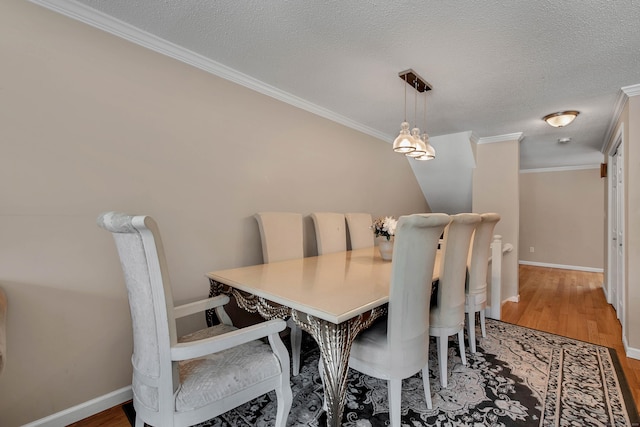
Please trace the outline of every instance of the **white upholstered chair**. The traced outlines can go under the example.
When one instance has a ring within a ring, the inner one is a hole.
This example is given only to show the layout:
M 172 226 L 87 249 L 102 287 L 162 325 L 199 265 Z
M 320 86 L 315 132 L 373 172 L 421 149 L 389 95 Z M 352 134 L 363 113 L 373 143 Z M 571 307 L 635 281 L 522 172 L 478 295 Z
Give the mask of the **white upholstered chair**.
M 303 229 L 303 218 L 300 213 L 288 212 L 259 212 L 255 216 L 258 223 L 261 239 L 264 264 L 268 263 L 300 258 L 304 258 Z M 302 331 L 289 317 L 286 324 L 290 329 L 290 338 L 292 353 L 292 375 L 297 376 L 300 370 L 300 358 Z
M 481 223 L 478 224 L 473 235 L 469 257 L 468 270 L 465 293 L 465 311 L 467 314 L 467 333 L 469 341 L 470 353 L 476 353 L 475 327 L 475 321 L 476 313 L 479 313 L 482 337 L 486 337 L 485 316 L 485 311 L 487 299 L 487 276 L 491 242 L 496 224 L 500 219 L 500 215 L 493 213 L 485 213 L 481 215 Z
M 283 320 L 272 320 L 241 329 L 233 327 L 222 306 L 230 300 L 224 295 L 175 307 L 162 244 L 157 225 L 150 216 L 133 216 L 111 212 L 100 215 L 97 221 L 100 227 L 112 232 L 120 258 L 128 294 L 133 330 L 133 402 L 136 413 L 136 427 L 142 427 L 144 423 L 154 426 L 190 426 L 208 420 L 275 389 L 277 400 L 276 426 L 284 427 L 292 402 L 292 393 L 289 381 L 289 364 L 288 353 L 278 334 L 287 326 Z M 222 323 L 178 338 L 174 319 L 213 308 Z M 260 340 L 266 337 L 269 345 Z
M 375 246 L 374 245 L 374 234 L 371 228 L 372 224 L 372 216 L 368 213 L 346 213 L 345 215 L 351 247 L 352 250 Z
M 310 215 L 313 220 L 317 244 L 318 255 L 320 255 L 337 252 L 346 251 L 346 232 L 345 217 L 343 213 L 320 212 L 315 212 Z
M 466 366 L 466 359 L 464 343 L 465 305 L 465 286 L 467 262 L 471 237 L 477 225 L 481 221 L 480 214 L 463 213 L 451 216 L 451 222 L 445 229 L 443 242 L 440 273 L 437 294 L 437 303 L 435 307 L 431 307 L 429 333 L 436 337 L 441 387 L 447 388 L 447 375 L 448 341 L 449 336 L 457 334 L 462 363 Z
M 387 380 L 388 388 L 390 419 L 390 426 L 400 426 L 402 380 L 422 371 L 423 384 L 428 408 L 432 407 L 430 391 L 428 363 L 429 345 L 429 303 L 433 270 L 439 237 L 451 218 L 445 214 L 415 214 L 399 218 L 395 236 L 395 242 L 387 317 L 380 319 L 369 328 L 360 333 L 354 340 L 349 360 L 350 367 L 370 376 Z

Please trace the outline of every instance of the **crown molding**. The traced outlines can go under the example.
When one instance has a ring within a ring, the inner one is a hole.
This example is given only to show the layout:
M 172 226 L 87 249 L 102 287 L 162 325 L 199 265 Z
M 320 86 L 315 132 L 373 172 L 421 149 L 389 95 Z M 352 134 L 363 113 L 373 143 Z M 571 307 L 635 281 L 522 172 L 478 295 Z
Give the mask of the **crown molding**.
M 614 112 L 609 123 L 600 151 L 606 153 L 611 141 L 615 127 L 619 120 L 625 105 L 629 98 L 630 97 L 640 95 L 640 84 L 634 85 L 622 87 L 619 92 L 615 103 Z
M 626 86 L 621 88 L 622 92 L 623 92 L 628 96 L 630 97 L 640 95 L 640 83 L 636 85 Z
M 523 132 L 513 133 L 489 137 L 485 137 L 479 138 L 477 144 L 487 144 L 492 143 L 512 141 L 516 141 L 521 142 L 524 136 Z
M 621 88 L 618 94 L 615 104 L 614 111 L 609 122 L 607 129 L 604 136 L 603 143 L 600 150 L 602 153 L 606 153 L 610 141 L 613 135 L 614 130 L 618 122 L 629 96 L 625 93 L 624 88 Z
M 72 0 L 29 0 L 33 3 L 121 38 L 156 52 L 200 69 L 204 71 L 288 104 L 381 140 L 391 143 L 395 137 L 386 134 L 296 96 L 244 74 L 236 70 L 134 27 L 124 22 Z
M 596 169 L 600 169 L 600 164 L 593 164 L 589 165 L 580 165 L 572 166 L 552 167 L 548 168 L 528 169 L 522 169 L 518 172 L 522 173 L 532 173 L 553 172 L 572 171 L 577 170 Z

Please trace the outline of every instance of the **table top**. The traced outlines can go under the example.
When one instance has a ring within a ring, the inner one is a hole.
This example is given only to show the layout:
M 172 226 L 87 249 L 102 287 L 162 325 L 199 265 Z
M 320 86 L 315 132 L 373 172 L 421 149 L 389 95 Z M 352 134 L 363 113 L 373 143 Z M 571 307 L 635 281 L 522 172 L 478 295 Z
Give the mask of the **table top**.
M 337 324 L 382 305 L 388 302 L 392 262 L 381 260 L 377 246 L 350 251 L 340 252 L 318 256 L 217 271 L 207 273 L 206 277 L 234 288 Z M 434 280 L 439 277 L 439 250 L 434 269 Z

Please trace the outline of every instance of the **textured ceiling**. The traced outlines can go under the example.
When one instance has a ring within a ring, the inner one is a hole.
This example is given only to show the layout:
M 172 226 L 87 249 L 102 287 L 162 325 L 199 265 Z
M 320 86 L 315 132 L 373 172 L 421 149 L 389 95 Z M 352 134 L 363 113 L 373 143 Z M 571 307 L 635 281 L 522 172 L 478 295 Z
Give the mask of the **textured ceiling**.
M 602 162 L 601 148 L 615 114 L 622 88 L 640 84 L 640 6 L 634 1 L 525 0 L 445 1 L 428 0 L 393 2 L 384 1 L 186 0 L 82 0 L 78 1 L 34 0 L 57 10 L 88 22 L 86 8 L 78 14 L 78 6 L 86 6 L 102 13 L 101 22 L 113 18 L 224 66 L 236 70 L 253 81 L 352 122 L 369 133 L 391 142 L 397 133 L 403 117 L 405 85 L 397 73 L 411 67 L 434 87 L 427 95 L 427 131 L 432 137 L 467 131 L 480 138 L 522 132 L 521 169 L 590 165 Z M 574 123 L 562 129 L 551 128 L 540 119 L 548 113 L 571 109 L 582 111 Z M 413 124 L 415 91 L 408 89 L 408 120 Z M 423 98 L 418 98 L 418 125 L 424 129 Z M 558 144 L 558 138 L 572 137 L 570 144 Z

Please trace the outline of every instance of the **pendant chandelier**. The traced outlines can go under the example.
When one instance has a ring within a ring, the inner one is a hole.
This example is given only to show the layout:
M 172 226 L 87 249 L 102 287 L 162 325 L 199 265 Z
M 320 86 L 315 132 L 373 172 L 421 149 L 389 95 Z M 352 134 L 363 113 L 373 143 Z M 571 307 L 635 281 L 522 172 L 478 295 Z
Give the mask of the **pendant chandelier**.
M 393 150 L 397 152 L 421 161 L 426 160 L 430 160 L 435 158 L 435 151 L 429 142 L 429 138 L 426 132 L 420 135 L 420 130 L 417 126 L 417 97 L 418 93 L 425 93 L 424 110 L 424 123 L 426 128 L 426 92 L 432 89 L 431 86 L 411 69 L 399 73 L 399 77 L 405 81 L 406 85 L 409 85 L 415 89 L 414 104 L 414 128 L 409 132 L 410 125 L 407 121 L 406 96 L 406 87 L 405 85 L 404 108 L 404 120 L 401 124 L 401 129 L 400 133 L 393 143 Z

